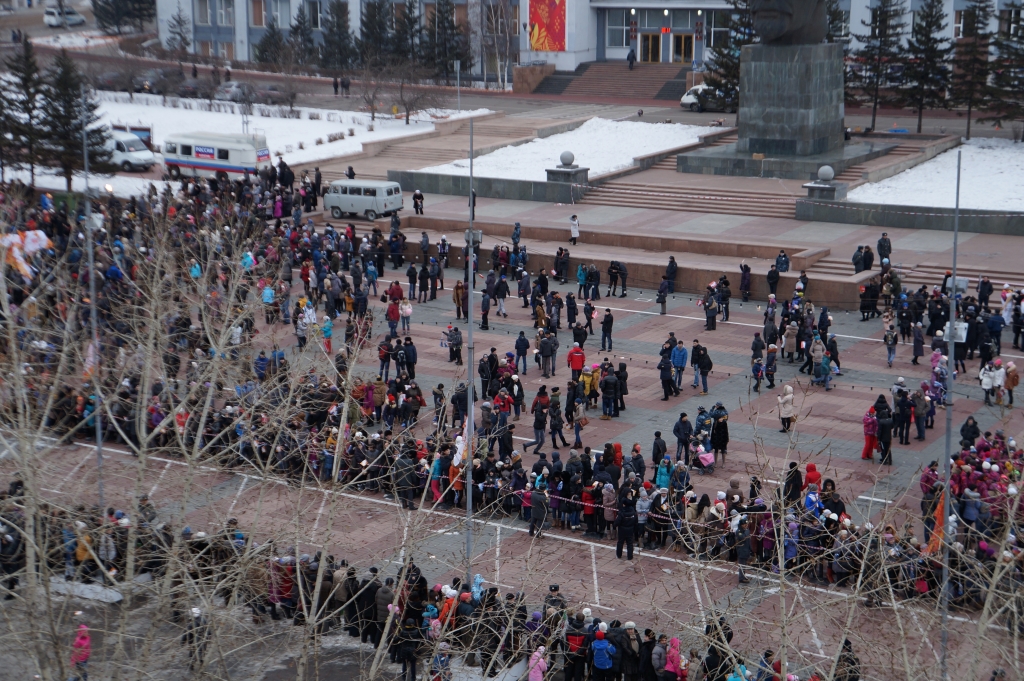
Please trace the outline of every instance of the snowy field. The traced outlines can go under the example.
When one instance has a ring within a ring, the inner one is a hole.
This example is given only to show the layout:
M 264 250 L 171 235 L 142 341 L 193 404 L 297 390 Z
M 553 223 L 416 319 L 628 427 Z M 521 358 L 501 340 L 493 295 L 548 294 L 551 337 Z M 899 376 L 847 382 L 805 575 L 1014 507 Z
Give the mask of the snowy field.
M 1024 211 L 1024 194 L 1021 189 L 1024 172 L 1024 144 L 1005 139 L 982 138 L 971 140 L 926 162 L 883 181 L 863 185 L 850 191 L 848 201 L 950 208 L 955 206 L 957 149 L 962 150 L 961 189 L 961 207 L 971 209 Z
M 433 120 L 462 118 L 487 113 L 487 109 L 468 111 L 440 110 L 414 114 L 410 126 L 404 121 L 378 117 L 369 132 L 370 116 L 363 113 L 296 107 L 299 119 L 260 115 L 260 110 L 275 114 L 286 112 L 288 107 L 258 106 L 249 119 L 249 131 L 265 134 L 275 164 L 280 152 L 287 163 L 298 173 L 315 162 L 360 152 L 364 143 L 400 137 L 433 130 Z M 178 101 L 178 108 L 163 105 L 164 97 L 136 94 L 132 103 L 125 93 L 99 92 L 101 124 L 122 124 L 152 126 L 155 143 L 159 144 L 168 135 L 198 131 L 225 133 L 242 133 L 242 118 L 236 106 L 229 102 L 214 102 L 213 106 L 222 111 L 204 111 L 195 107 L 209 107 L 207 100 L 167 98 L 168 102 Z M 89 183 L 93 187 L 110 185 L 116 195 L 127 196 L 143 192 L 152 181 L 160 188 L 163 183 L 128 173 L 105 178 L 94 176 Z M 36 187 L 64 191 L 64 179 L 45 169 L 36 169 Z M 30 179 L 27 170 L 13 172 L 8 169 L 4 176 L 8 181 L 18 179 L 27 183 Z M 73 179 L 73 190 L 84 190 L 84 178 L 77 174 Z M 328 143 L 328 134 L 344 132 L 345 138 Z M 324 142 L 320 145 L 315 144 L 318 138 Z
M 485 110 L 464 111 L 440 110 L 413 114 L 411 123 L 379 115 L 369 132 L 370 114 L 301 107 L 294 108 L 298 118 L 281 117 L 288 110 L 287 106 L 256 105 L 249 119 L 249 132 L 259 131 L 265 135 L 275 163 L 280 153 L 289 165 L 294 166 L 360 152 L 364 143 L 390 139 L 433 130 L 433 120 L 462 118 L 489 112 Z M 213 111 L 201 110 L 212 106 L 207 100 L 166 97 L 152 95 L 135 95 L 132 103 L 126 93 L 99 92 L 101 123 L 120 123 L 149 125 L 153 127 L 155 140 L 158 145 L 168 135 L 193 132 L 243 133 L 242 116 L 237 106 L 230 102 L 212 102 Z M 328 134 L 344 132 L 345 138 L 328 143 Z M 315 144 L 318 138 L 323 144 Z
M 632 166 L 634 157 L 669 149 L 698 141 L 699 136 L 713 132 L 713 128 L 702 126 L 615 121 L 594 117 L 575 130 L 512 147 L 506 147 L 474 159 L 474 175 L 481 177 L 539 181 L 546 181 L 545 169 L 558 166 L 561 153 L 568 150 L 575 154 L 575 164 L 590 169 L 589 176 L 593 177 Z M 420 171 L 454 175 L 469 175 L 469 160 L 459 160 L 451 163 L 425 168 Z
M 99 30 L 82 30 L 84 31 L 60 33 L 39 37 L 31 37 L 30 41 L 35 45 L 53 48 L 78 49 L 87 49 L 104 45 L 115 45 L 123 36 L 110 36 Z

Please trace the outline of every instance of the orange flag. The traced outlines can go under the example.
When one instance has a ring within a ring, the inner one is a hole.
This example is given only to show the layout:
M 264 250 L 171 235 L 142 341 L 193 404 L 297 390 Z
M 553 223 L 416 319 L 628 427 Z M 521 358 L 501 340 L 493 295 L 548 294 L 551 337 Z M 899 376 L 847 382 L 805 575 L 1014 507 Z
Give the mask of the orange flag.
M 945 497 L 946 491 L 943 490 L 934 513 L 935 525 L 933 529 L 928 543 L 922 554 L 929 554 L 938 553 L 941 549 L 944 534 L 945 516 L 944 510 L 945 506 Z

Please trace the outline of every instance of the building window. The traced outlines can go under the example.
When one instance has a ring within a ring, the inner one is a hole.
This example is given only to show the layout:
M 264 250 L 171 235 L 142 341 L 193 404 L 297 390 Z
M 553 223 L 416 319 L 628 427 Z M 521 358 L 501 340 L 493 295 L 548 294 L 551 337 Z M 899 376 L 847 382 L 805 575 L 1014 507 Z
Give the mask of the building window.
M 641 17 L 640 28 L 647 29 L 660 29 L 663 24 L 663 11 L 647 9 L 648 10 L 642 10 Z
M 692 10 L 671 10 L 671 26 L 673 30 L 688 29 L 692 28 Z
M 310 22 L 312 28 L 316 30 L 321 29 L 321 3 L 316 1 L 307 3 L 307 12 Z
M 498 3 L 491 3 L 485 10 L 485 15 L 487 31 L 487 35 L 504 35 L 507 33 L 511 35 L 519 35 L 519 9 L 518 5 L 502 5 Z
M 728 46 L 729 36 L 729 23 L 730 11 L 726 11 L 716 10 L 717 11 L 706 12 L 707 18 L 707 23 L 706 28 L 709 47 L 723 48 Z
M 290 8 L 288 0 L 271 0 L 272 15 L 275 23 L 278 27 L 286 27 L 290 25 Z
M 966 12 L 961 10 L 962 11 L 955 11 L 954 16 L 954 38 L 959 38 L 963 37 L 964 25 L 964 20 Z
M 217 24 L 221 26 L 233 26 L 234 10 L 234 0 L 219 0 L 218 11 Z
M 195 20 L 195 24 L 200 25 L 209 25 L 211 20 L 209 0 L 196 0 Z
M 1024 37 L 1024 27 L 1022 27 L 1022 9 L 1012 9 L 1010 10 L 1001 10 L 999 13 L 999 34 L 1005 38 L 1019 38 Z
M 629 17 L 628 10 L 624 9 L 609 9 L 607 13 L 608 20 L 607 37 L 607 47 L 624 47 L 629 45 Z
M 222 59 L 230 61 L 234 59 L 234 44 L 229 42 L 230 43 L 218 43 L 218 56 Z
M 265 7 L 264 0 L 250 0 L 250 26 L 255 27 L 263 27 L 265 24 Z

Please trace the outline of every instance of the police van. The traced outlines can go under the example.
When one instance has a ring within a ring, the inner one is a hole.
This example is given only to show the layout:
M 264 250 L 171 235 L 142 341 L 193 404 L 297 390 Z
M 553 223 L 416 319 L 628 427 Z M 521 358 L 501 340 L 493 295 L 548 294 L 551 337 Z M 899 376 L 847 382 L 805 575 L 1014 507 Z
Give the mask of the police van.
M 362 215 L 371 221 L 382 215 L 388 216 L 401 210 L 404 204 L 400 186 L 397 182 L 353 179 L 343 179 L 332 182 L 324 196 L 324 209 L 330 212 L 333 219 L 340 219 L 345 215 Z
M 255 176 L 260 170 L 272 166 L 270 151 L 264 135 L 226 134 L 196 132 L 166 136 L 162 146 L 165 170 L 173 180 L 185 176 L 213 177 L 221 181 L 243 177 L 246 171 Z

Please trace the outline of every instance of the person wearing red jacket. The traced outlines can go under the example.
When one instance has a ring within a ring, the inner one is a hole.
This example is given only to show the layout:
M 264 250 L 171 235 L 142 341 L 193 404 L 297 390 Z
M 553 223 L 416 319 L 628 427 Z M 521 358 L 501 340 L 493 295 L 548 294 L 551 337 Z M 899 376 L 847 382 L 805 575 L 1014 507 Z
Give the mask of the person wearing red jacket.
M 583 509 L 584 520 L 588 529 L 584 534 L 585 537 L 595 537 L 599 536 L 597 532 L 595 511 L 600 502 L 599 492 L 595 492 L 598 484 L 595 480 L 589 487 L 585 487 L 582 493 L 581 498 Z
M 817 484 L 820 490 L 822 475 L 817 471 L 815 463 L 807 463 L 807 471 L 802 489 L 806 490 L 809 484 Z
M 574 342 L 573 347 L 567 354 L 567 364 L 571 370 L 573 382 L 578 380 L 586 363 L 586 357 L 578 342 Z
M 493 401 L 494 410 L 497 414 L 498 418 L 498 428 L 504 428 L 507 424 L 508 420 L 513 404 L 513 399 L 509 394 L 507 389 L 503 387 Z

